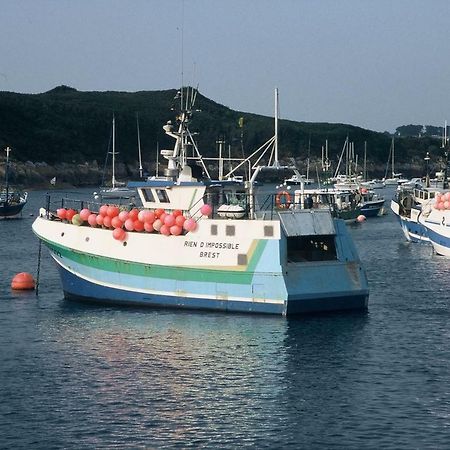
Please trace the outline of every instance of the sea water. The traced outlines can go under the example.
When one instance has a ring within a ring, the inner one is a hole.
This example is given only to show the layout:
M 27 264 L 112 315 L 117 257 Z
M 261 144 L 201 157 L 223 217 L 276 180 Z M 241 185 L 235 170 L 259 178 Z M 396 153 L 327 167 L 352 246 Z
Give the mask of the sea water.
M 39 292 L 11 292 L 10 281 L 16 272 L 27 271 L 36 274 L 39 245 L 30 228 L 44 200 L 42 192 L 32 192 L 21 220 L 0 220 L 0 448 L 16 449 L 153 448 L 409 448 L 448 448 L 450 440 L 450 298 L 448 294 L 450 261 L 433 254 L 430 245 L 406 243 L 392 213 L 349 228 L 367 270 L 370 286 L 369 312 L 333 314 L 289 318 L 88 305 L 64 300 L 57 272 L 46 249 L 42 246 Z

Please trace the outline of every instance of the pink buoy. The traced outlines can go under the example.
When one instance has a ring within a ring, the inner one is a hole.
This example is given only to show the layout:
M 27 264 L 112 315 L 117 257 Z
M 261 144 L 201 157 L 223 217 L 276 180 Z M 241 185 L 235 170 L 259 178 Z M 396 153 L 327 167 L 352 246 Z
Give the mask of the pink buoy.
M 165 210 L 161 208 L 159 208 L 155 210 L 155 214 L 157 218 L 161 218 L 160 217 L 164 212 L 165 214 Z
M 69 222 L 72 221 L 73 216 L 77 213 L 74 209 L 68 209 L 66 212 L 66 218 Z
M 165 218 L 168 215 L 166 214 L 168 213 L 164 212 L 159 216 L 160 221 L 161 219 L 162 224 L 164 224 Z
M 137 219 L 138 220 L 135 220 L 133 224 L 134 228 L 134 231 L 140 232 L 144 230 L 144 223 Z
M 440 201 L 438 205 L 438 209 L 440 210 L 444 210 L 444 202 L 442 201 Z
M 148 222 L 144 222 L 144 229 L 145 231 L 150 233 L 154 231 L 153 224 Z
M 111 228 L 112 224 L 111 223 L 112 220 L 110 216 L 109 217 L 108 215 L 103 218 L 103 226 L 107 228 Z
M 183 225 L 186 219 L 183 215 L 178 215 L 175 220 L 175 224 L 181 227 L 183 227 Z
M 181 215 L 182 215 L 182 211 L 180 210 L 174 210 L 172 213 L 172 214 L 175 218 Z
M 121 211 L 118 216 L 121 221 L 124 222 L 128 219 L 129 214 L 128 211 Z
M 159 231 L 160 231 L 161 226 L 163 225 L 160 219 L 156 219 L 153 223 L 153 226 L 154 230 Z
M 177 236 L 181 234 L 182 232 L 182 227 L 178 225 L 174 225 L 170 227 L 170 233 L 173 235 Z
M 123 224 L 122 220 L 117 216 L 116 216 L 111 219 L 111 226 L 114 228 L 122 228 Z
M 106 216 L 107 214 L 108 209 L 108 205 L 102 205 L 99 210 L 99 214 L 103 216 Z
M 126 236 L 126 231 L 122 228 L 115 228 L 113 231 L 113 238 L 117 240 L 121 241 L 125 240 Z
M 67 210 L 64 208 L 60 208 L 58 209 L 57 209 L 56 213 L 59 219 L 63 220 L 66 219 L 66 214 Z
M 366 220 L 366 217 L 365 216 L 361 214 L 361 215 L 358 216 L 357 219 L 358 222 L 362 222 Z
M 96 222 L 97 216 L 97 215 L 93 213 L 91 214 L 90 214 L 87 220 L 89 225 L 92 227 L 96 227 L 97 225 L 97 220 Z
M 144 221 L 145 223 L 145 216 L 148 210 L 144 210 L 146 209 L 139 211 L 138 216 L 138 220 L 143 223 Z
M 446 192 L 443 196 L 444 197 L 443 200 L 446 201 L 444 200 L 450 201 L 450 192 Z
M 96 218 L 96 221 L 97 225 L 101 226 L 103 225 L 104 217 L 103 215 L 99 214 L 98 214 Z
M 118 207 L 116 206 L 108 206 L 107 211 L 107 215 L 112 218 L 118 216 L 120 211 Z
M 80 212 L 79 214 L 81 219 L 84 221 L 87 221 L 90 214 L 91 214 L 89 209 L 85 208 L 83 208 Z
M 444 209 L 448 209 L 450 205 L 450 202 L 446 200 L 444 203 Z
M 202 215 L 206 216 L 210 216 L 212 212 L 212 208 L 209 204 L 205 204 L 201 207 L 200 211 Z
M 138 219 L 139 210 L 137 208 L 133 208 L 129 213 L 128 218 L 133 220 L 134 221 Z
M 134 220 L 132 218 L 128 218 L 125 222 L 124 227 L 125 225 L 125 229 L 129 231 L 133 231 L 134 229 Z
M 161 234 L 168 236 L 172 233 L 170 233 L 170 228 L 166 225 L 162 225 L 159 231 L 160 231 Z
M 193 218 L 189 218 L 184 222 L 183 227 L 186 231 L 193 231 L 197 228 L 197 224 L 195 220 Z
M 171 214 L 167 214 L 164 218 L 164 224 L 168 226 L 169 228 L 175 224 L 175 217 Z
M 149 223 L 153 223 L 155 221 L 156 217 L 154 212 L 153 211 L 149 211 L 147 210 L 144 216 L 144 222 Z

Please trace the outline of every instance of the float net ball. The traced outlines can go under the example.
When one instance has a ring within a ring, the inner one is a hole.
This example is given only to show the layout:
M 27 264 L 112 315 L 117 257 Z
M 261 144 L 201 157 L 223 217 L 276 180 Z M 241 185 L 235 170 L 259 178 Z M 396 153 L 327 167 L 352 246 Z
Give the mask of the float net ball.
M 128 211 L 121 211 L 118 216 L 121 221 L 124 222 L 128 219 L 129 214 Z
M 58 218 L 62 220 L 66 219 L 66 212 L 67 212 L 65 208 L 60 208 L 58 209 L 57 210 L 57 214 Z
M 156 219 L 153 223 L 153 226 L 154 230 L 159 231 L 160 231 L 161 226 L 162 228 L 162 223 L 160 219 Z
M 99 214 L 103 216 L 106 216 L 107 214 L 108 209 L 108 205 L 102 205 L 99 210 Z
M 131 231 L 135 230 L 134 229 L 134 220 L 132 218 L 128 218 L 125 222 L 124 227 L 125 225 L 126 230 Z
M 135 208 L 130 211 L 129 210 L 129 214 L 128 218 L 133 220 L 134 221 L 138 219 L 139 210 Z
M 68 209 L 66 212 L 66 218 L 68 221 L 72 221 L 73 216 L 77 213 L 74 209 Z
M 79 215 L 80 217 L 83 221 L 87 221 L 90 214 L 91 214 L 89 209 L 85 208 L 84 208 L 80 211 Z
M 210 216 L 212 212 L 212 208 L 209 204 L 205 204 L 201 207 L 200 211 L 202 215 L 206 216 Z
M 181 226 L 179 227 L 183 227 L 183 225 L 186 219 L 183 215 L 177 215 L 175 221 L 176 225 Z
M 120 228 L 115 228 L 113 231 L 113 238 L 117 240 L 121 241 L 125 240 L 126 236 L 126 232 L 124 229 Z
M 72 224 L 79 226 L 82 225 L 83 221 L 80 216 L 79 214 L 74 214 L 72 218 Z
M 190 218 L 184 222 L 183 227 L 186 231 L 193 231 L 196 229 L 197 225 L 196 221 L 194 219 Z
M 123 224 L 123 223 L 120 218 L 121 217 L 116 216 L 111 219 L 111 226 L 114 228 L 122 228 Z
M 153 224 L 148 222 L 145 222 L 144 225 L 144 230 L 147 232 L 152 232 L 154 231 Z
M 89 225 L 92 227 L 96 227 L 97 225 L 97 215 L 93 213 L 94 214 L 90 214 L 87 220 Z
M 167 214 L 164 218 L 164 224 L 168 226 L 169 228 L 175 224 L 175 217 L 171 214 Z

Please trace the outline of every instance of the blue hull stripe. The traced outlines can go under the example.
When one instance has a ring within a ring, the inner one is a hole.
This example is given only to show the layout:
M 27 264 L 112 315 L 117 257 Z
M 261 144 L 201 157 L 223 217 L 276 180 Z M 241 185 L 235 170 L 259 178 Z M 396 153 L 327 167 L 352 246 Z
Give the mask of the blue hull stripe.
M 108 303 L 128 305 L 151 306 L 155 307 L 226 311 L 286 315 L 342 310 L 367 310 L 368 294 L 321 298 L 300 298 L 288 300 L 288 307 L 284 304 L 274 304 L 258 302 L 249 302 L 214 299 L 205 299 L 160 295 L 151 295 L 103 286 L 91 282 L 78 277 L 63 267 L 57 264 L 66 298 L 101 303 Z

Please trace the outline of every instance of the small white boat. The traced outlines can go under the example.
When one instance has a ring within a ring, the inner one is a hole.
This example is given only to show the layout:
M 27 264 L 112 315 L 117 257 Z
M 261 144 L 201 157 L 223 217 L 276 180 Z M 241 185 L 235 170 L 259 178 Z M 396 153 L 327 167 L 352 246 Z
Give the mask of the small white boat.
M 137 193 L 135 189 L 128 188 L 124 183 L 116 180 L 115 171 L 115 159 L 117 152 L 115 146 L 115 118 L 113 115 L 112 126 L 112 152 L 107 151 L 112 155 L 112 165 L 111 186 L 104 186 L 99 189 L 99 191 L 93 193 L 93 195 L 96 200 L 100 200 L 104 199 L 108 200 L 112 200 L 129 199 L 133 197 L 137 197 Z M 140 162 L 140 168 L 141 166 L 141 160 Z

